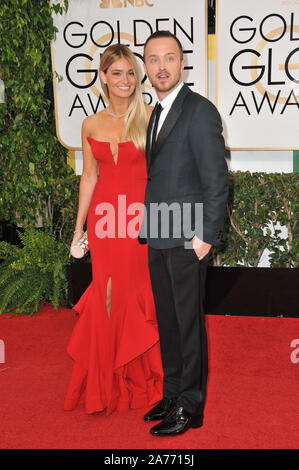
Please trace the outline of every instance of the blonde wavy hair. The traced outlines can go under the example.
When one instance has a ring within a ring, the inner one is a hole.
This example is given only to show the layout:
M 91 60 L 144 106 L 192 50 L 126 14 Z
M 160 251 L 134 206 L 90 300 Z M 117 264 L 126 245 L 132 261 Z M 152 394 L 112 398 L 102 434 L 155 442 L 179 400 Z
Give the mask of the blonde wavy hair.
M 145 153 L 147 121 L 148 118 L 147 113 L 146 106 L 143 99 L 141 87 L 141 79 L 139 67 L 136 58 L 130 49 L 126 46 L 122 44 L 115 44 L 108 47 L 101 56 L 100 65 L 100 71 L 106 73 L 110 66 L 117 60 L 124 58 L 128 60 L 132 67 L 136 78 L 136 87 L 133 94 L 131 95 L 127 115 L 125 119 L 125 127 L 126 131 L 125 138 L 134 142 L 135 146 L 143 152 Z M 101 86 L 104 93 L 109 101 L 109 91 L 107 85 L 100 78 Z

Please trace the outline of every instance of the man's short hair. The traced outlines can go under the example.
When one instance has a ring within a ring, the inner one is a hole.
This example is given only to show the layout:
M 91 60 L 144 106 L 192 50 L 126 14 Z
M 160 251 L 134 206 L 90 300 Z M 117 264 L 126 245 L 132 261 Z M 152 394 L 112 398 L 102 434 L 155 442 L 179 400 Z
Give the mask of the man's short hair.
M 153 39 L 162 38 L 173 38 L 176 42 L 179 48 L 181 59 L 182 61 L 183 57 L 183 50 L 181 42 L 179 40 L 174 34 L 167 30 L 158 30 L 150 35 L 147 39 L 144 46 L 143 58 L 145 58 L 145 52 L 148 42 Z

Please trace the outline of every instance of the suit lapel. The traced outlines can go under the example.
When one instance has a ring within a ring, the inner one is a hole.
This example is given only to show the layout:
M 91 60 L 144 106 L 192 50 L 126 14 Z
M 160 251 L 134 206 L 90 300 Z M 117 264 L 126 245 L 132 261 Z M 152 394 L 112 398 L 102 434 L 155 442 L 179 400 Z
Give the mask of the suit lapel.
M 151 130 L 153 123 L 152 118 L 149 124 L 149 129 L 147 135 L 147 143 L 148 167 L 149 168 L 171 131 L 175 125 L 182 111 L 183 102 L 186 96 L 190 91 L 187 85 L 184 84 L 173 103 L 168 113 L 160 131 L 158 137 L 156 145 L 156 149 L 154 155 L 150 155 L 150 148 L 148 140 L 149 140 L 149 135 L 151 135 Z
M 161 147 L 173 128 L 177 121 L 177 120 L 181 113 L 181 109 L 177 109 L 174 105 L 174 102 L 168 113 L 159 133 L 156 145 L 156 152 L 154 153 L 158 153 Z

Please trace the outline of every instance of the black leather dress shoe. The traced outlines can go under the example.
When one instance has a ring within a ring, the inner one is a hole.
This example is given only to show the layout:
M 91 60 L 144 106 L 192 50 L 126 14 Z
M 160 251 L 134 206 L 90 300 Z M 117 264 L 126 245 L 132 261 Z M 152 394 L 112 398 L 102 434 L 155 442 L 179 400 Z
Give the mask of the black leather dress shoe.
M 170 409 L 164 420 L 160 423 L 151 428 L 150 433 L 155 436 L 173 436 L 181 434 L 187 431 L 188 429 L 201 427 L 203 424 L 203 414 L 193 414 L 191 415 L 186 412 L 183 407 L 176 403 L 175 402 Z
M 149 412 L 144 415 L 144 420 L 146 421 L 150 421 L 161 420 L 165 418 L 170 408 L 174 401 L 174 399 L 165 397 L 157 403 Z

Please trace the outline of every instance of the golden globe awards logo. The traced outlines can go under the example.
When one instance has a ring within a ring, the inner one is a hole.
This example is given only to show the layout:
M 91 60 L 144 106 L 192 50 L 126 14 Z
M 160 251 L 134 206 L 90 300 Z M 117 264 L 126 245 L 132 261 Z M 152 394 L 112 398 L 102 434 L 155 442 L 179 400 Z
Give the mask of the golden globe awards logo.
M 152 7 L 154 6 L 153 2 L 151 2 L 148 0 L 102 0 L 100 3 L 100 8 L 126 8 L 129 4 L 133 7 L 141 7 L 145 6 Z
M 204 95 L 207 91 L 206 32 L 206 0 L 191 2 L 187 13 L 181 0 L 89 0 L 85 2 L 81 0 L 72 0 L 66 13 L 62 15 L 53 14 L 54 24 L 58 31 L 56 37 L 51 46 L 52 52 L 53 76 L 57 134 L 62 145 L 75 150 L 81 149 L 81 128 L 83 119 L 104 109 L 108 104 L 98 79 L 100 59 L 103 52 L 110 45 L 120 43 L 130 48 L 135 56 L 139 67 L 144 99 L 147 104 L 154 104 L 156 94 L 143 69 L 143 51 L 146 40 L 156 30 L 167 29 L 180 39 L 183 46 L 185 62 L 184 81 L 196 91 Z M 89 3 L 86 11 L 82 11 L 82 3 Z
M 115 41 L 124 43 L 129 47 L 134 47 L 139 38 L 129 33 L 118 30 L 116 31 L 112 30 L 98 37 L 93 35 L 93 43 L 86 52 L 82 52 L 72 55 L 66 64 L 66 77 L 68 81 L 72 86 L 74 90 L 81 90 L 75 94 L 73 102 L 68 114 L 69 117 L 78 112 L 83 113 L 87 117 L 89 114 L 97 112 L 108 104 L 107 100 L 101 89 L 98 85 L 98 67 L 92 66 L 92 64 L 100 62 L 100 57 L 102 50 Z M 143 87 L 147 91 L 143 91 L 143 95 L 146 102 L 151 105 L 153 99 L 152 94 L 153 87 L 149 84 L 144 82 L 147 80 L 142 67 L 143 61 L 142 54 L 134 51 L 133 52 L 139 64 Z M 86 33 L 81 34 L 85 45 Z M 69 23 L 67 26 L 74 27 L 74 24 Z M 71 35 L 78 37 L 78 32 Z M 71 46 L 71 41 L 67 43 Z M 84 95 L 82 91 L 87 91 Z
M 70 56 L 66 62 L 65 71 L 67 81 L 71 86 L 74 93 L 74 98 L 68 112 L 69 118 L 78 113 L 82 114 L 86 117 L 92 113 L 96 113 L 107 105 L 107 100 L 99 86 L 98 77 L 99 72 L 98 68 L 101 52 L 110 45 L 116 43 L 121 43 L 131 47 L 139 65 L 144 99 L 147 104 L 152 104 L 154 95 L 153 88 L 148 81 L 143 69 L 143 49 L 146 38 L 153 33 L 154 28 L 150 22 L 142 19 L 134 19 L 127 31 L 122 31 L 122 19 L 105 19 L 96 21 L 87 27 L 80 21 L 68 21 L 62 32 L 64 44 L 68 48 Z M 174 30 L 179 29 L 186 37 L 191 44 L 185 52 L 192 55 L 193 49 L 192 49 L 194 34 L 193 18 L 191 16 L 187 30 L 180 22 L 174 18 Z M 187 70 L 192 70 L 193 68 L 190 58 Z M 195 84 L 191 82 L 186 84 L 192 86 Z
M 289 19 L 278 13 L 267 14 L 258 24 L 248 15 L 237 16 L 231 24 L 230 29 L 231 40 L 238 44 L 245 45 L 231 59 L 229 66 L 230 77 L 241 88 L 231 108 L 229 115 L 243 111 L 249 115 L 260 114 L 264 110 L 272 114 L 277 113 L 284 114 L 292 106 L 299 111 L 299 77 L 298 73 L 299 67 L 299 25 L 296 25 L 295 13 L 291 12 Z M 243 92 L 254 84 L 255 90 L 251 89 L 251 96 Z M 252 40 L 256 41 L 260 36 L 260 40 L 253 46 L 249 46 Z M 244 72 L 249 71 L 249 76 Z

